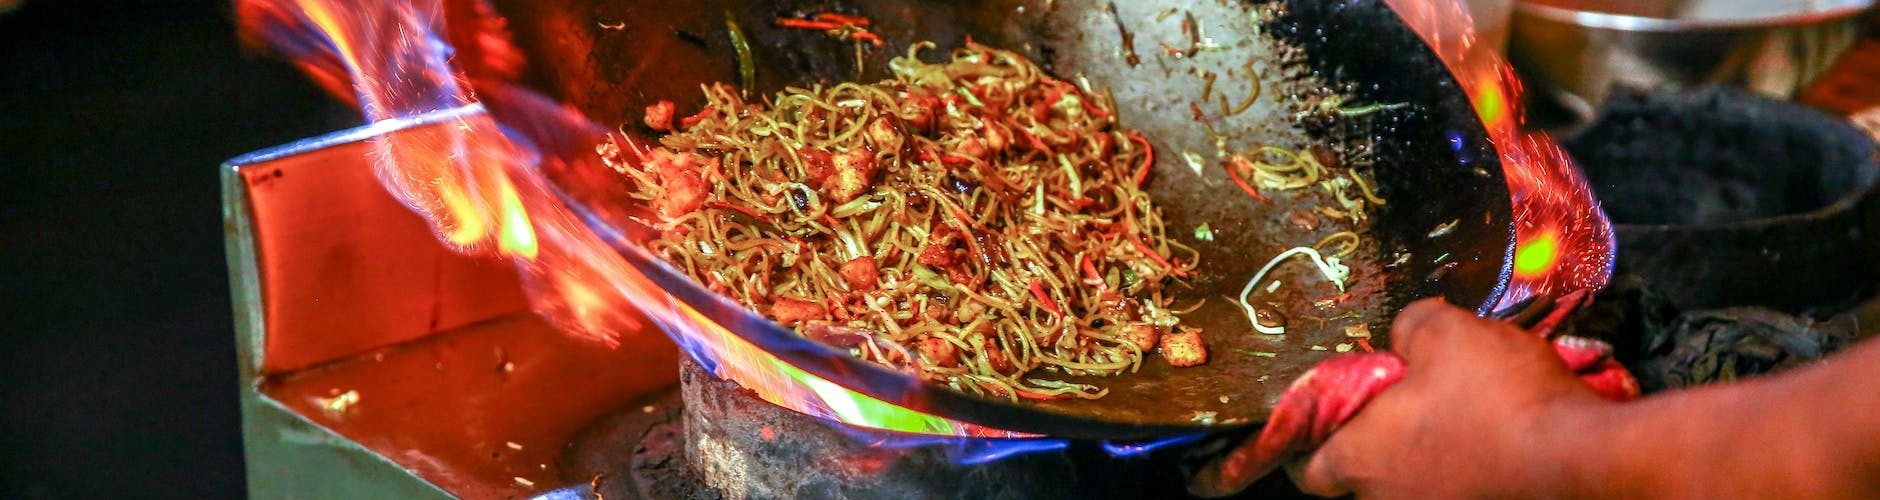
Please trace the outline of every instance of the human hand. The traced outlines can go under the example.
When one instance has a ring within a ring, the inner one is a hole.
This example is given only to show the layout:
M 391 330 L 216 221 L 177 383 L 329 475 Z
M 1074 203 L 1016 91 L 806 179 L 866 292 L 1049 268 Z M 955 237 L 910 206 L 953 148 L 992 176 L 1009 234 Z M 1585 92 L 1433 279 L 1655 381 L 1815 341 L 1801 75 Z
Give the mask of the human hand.
M 1434 299 L 1414 303 L 1399 315 L 1392 329 L 1394 350 L 1408 366 L 1404 378 L 1371 401 L 1311 455 L 1287 468 L 1297 484 L 1307 492 L 1326 496 L 1355 493 L 1366 496 L 1532 496 L 1557 494 L 1572 457 L 1569 445 L 1597 439 L 1580 433 L 1591 429 L 1586 417 L 1610 404 L 1580 380 L 1548 341 L 1504 323 L 1483 319 Z

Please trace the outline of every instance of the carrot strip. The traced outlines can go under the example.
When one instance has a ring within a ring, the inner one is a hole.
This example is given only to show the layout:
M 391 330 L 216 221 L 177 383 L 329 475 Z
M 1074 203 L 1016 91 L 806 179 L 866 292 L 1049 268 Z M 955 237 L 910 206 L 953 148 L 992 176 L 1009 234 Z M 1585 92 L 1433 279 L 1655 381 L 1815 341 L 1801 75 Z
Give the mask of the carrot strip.
M 870 26 L 872 21 L 866 17 L 849 15 L 833 12 L 825 12 L 816 14 L 811 17 L 819 21 L 848 24 L 863 27 Z
M 1145 183 L 1150 171 L 1154 164 L 1154 151 L 1152 146 L 1142 137 L 1138 134 L 1130 134 L 1129 140 L 1142 146 L 1145 151 L 1145 161 L 1136 174 L 1136 184 L 1140 187 Z
M 1022 128 L 1015 128 L 1019 135 L 1025 138 L 1032 148 L 1038 152 L 1048 155 L 1052 153 L 1051 149 L 1037 137 L 1026 130 Z
M 1107 290 L 1107 284 L 1102 278 L 1087 255 L 1080 256 L 1080 267 L 1085 275 L 1086 283 L 1096 285 L 1102 290 Z
M 776 25 L 780 27 L 825 31 L 840 29 L 840 24 L 824 21 L 809 20 L 788 18 L 779 18 L 775 20 Z
M 1242 178 L 1231 164 L 1224 163 L 1223 166 L 1233 182 L 1248 194 L 1259 201 L 1271 204 L 1271 200 L 1262 195 Z
M 1049 296 L 1040 280 L 1034 279 L 1029 282 L 1029 289 L 1032 294 L 1045 308 L 1056 316 L 1063 317 L 1063 313 L 1054 299 Z
M 874 46 L 880 46 L 884 45 L 884 40 L 872 32 L 862 31 L 856 31 L 849 34 L 850 39 L 858 41 L 865 41 Z
M 1139 239 L 1133 238 L 1129 238 L 1139 251 L 1152 259 L 1158 264 L 1169 269 L 1174 276 L 1185 278 L 1186 274 L 1177 267 Z
M 1069 396 L 1065 394 L 1052 395 L 1036 393 L 1019 389 L 1013 389 L 1015 395 L 1023 398 L 1035 400 L 1051 400 L 1062 399 Z

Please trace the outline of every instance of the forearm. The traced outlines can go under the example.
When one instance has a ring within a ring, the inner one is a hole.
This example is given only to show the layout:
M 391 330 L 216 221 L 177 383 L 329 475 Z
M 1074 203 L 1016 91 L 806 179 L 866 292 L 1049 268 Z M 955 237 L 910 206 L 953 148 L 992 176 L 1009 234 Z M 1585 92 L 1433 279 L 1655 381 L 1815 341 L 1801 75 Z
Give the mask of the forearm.
M 1682 391 L 1627 404 L 1607 406 L 1571 417 L 1553 432 L 1562 477 L 1560 493 L 1660 497 L 1870 497 L 1880 494 L 1880 342 L 1868 342 L 1822 363 L 1767 378 Z

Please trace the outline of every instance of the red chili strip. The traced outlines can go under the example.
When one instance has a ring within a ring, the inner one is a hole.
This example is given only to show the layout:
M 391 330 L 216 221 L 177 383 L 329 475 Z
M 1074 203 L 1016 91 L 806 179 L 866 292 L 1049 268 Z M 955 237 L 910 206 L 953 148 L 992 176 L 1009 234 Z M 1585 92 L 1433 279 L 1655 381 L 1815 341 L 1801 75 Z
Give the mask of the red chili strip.
M 1100 290 L 1107 290 L 1107 283 L 1103 281 L 1101 276 L 1096 269 L 1093 263 L 1087 254 L 1080 257 L 1080 267 L 1084 274 L 1086 279 L 1086 283 L 1098 286 Z
M 776 25 L 780 27 L 824 31 L 836 30 L 841 28 L 841 24 L 825 21 L 785 18 L 779 18 L 775 20 Z
M 702 109 L 696 114 L 682 118 L 680 123 L 684 127 L 689 128 L 704 120 L 708 115 L 713 112 L 714 108 L 707 107 L 707 108 Z
M 1034 135 L 1022 128 L 1014 128 L 1018 134 L 1025 138 L 1032 148 L 1038 152 L 1049 155 L 1053 152 L 1044 142 Z
M 969 157 L 955 153 L 948 152 L 941 159 L 942 164 L 949 166 L 964 166 L 973 164 L 973 159 Z
M 872 32 L 862 31 L 854 31 L 847 36 L 852 40 L 869 42 L 872 46 L 880 46 L 884 45 L 884 40 Z
M 1042 103 L 1046 103 L 1047 107 L 1056 106 L 1066 92 L 1061 88 L 1054 87 L 1041 101 Z
M 824 12 L 815 14 L 811 17 L 819 21 L 848 24 L 863 27 L 870 26 L 872 22 L 869 18 L 860 16 L 854 16 L 833 12 Z
M 1136 247 L 1139 251 L 1152 259 L 1159 265 L 1168 268 L 1173 275 L 1182 278 L 1186 278 L 1186 273 L 1181 270 L 1158 253 L 1152 248 L 1138 238 L 1130 238 L 1130 240 Z
M 1088 114 L 1097 117 L 1105 117 L 1109 115 L 1108 111 L 1098 107 L 1093 104 L 1088 96 L 1080 96 L 1079 102 Z
M 1150 171 L 1154 164 L 1154 151 L 1152 146 L 1146 140 L 1138 134 L 1130 134 L 1129 140 L 1143 146 L 1145 153 L 1145 161 L 1136 174 L 1136 184 L 1140 187 L 1145 183 Z
M 832 217 L 828 213 L 823 213 L 820 220 L 826 225 L 830 226 L 831 228 L 835 228 L 839 227 L 839 223 Z
M 1015 395 L 1023 398 L 1035 400 L 1051 400 L 1062 399 L 1068 397 L 1068 394 L 1064 394 L 1052 395 L 1036 393 L 1019 389 L 1013 389 Z
M 1029 284 L 1029 288 L 1032 294 L 1045 308 L 1056 316 L 1062 317 L 1063 313 L 1056 302 L 1050 297 L 1044 288 L 1043 283 L 1037 279 L 1032 279 Z
M 714 201 L 705 203 L 704 207 L 733 210 L 756 219 L 764 221 L 769 221 L 770 219 L 751 208 L 725 202 Z
M 1375 352 L 1373 347 L 1368 341 L 1368 339 L 1360 338 L 1357 342 L 1358 346 L 1368 353 Z
M 1259 201 L 1271 204 L 1271 200 L 1263 196 L 1240 176 L 1234 166 L 1228 163 L 1223 163 L 1223 167 L 1227 172 L 1233 182 L 1248 194 Z

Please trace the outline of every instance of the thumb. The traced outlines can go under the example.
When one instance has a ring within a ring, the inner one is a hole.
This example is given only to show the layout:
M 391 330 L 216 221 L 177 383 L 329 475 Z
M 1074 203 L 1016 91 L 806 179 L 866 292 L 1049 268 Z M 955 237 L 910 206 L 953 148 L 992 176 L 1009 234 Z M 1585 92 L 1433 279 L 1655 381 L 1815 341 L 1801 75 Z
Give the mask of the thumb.
M 1352 488 L 1344 481 L 1344 477 L 1339 471 L 1344 470 L 1340 448 L 1327 446 L 1321 448 L 1310 454 L 1286 464 L 1285 469 L 1290 479 L 1300 490 L 1312 495 L 1323 497 L 1341 497 L 1352 493 Z
M 1409 366 L 1440 366 L 1439 359 L 1484 349 L 1499 349 L 1524 347 L 1537 348 L 1545 346 L 1542 340 L 1505 323 L 1479 317 L 1471 312 L 1449 304 L 1439 299 L 1432 298 L 1414 302 L 1399 313 L 1390 331 L 1392 351 L 1398 354 Z

